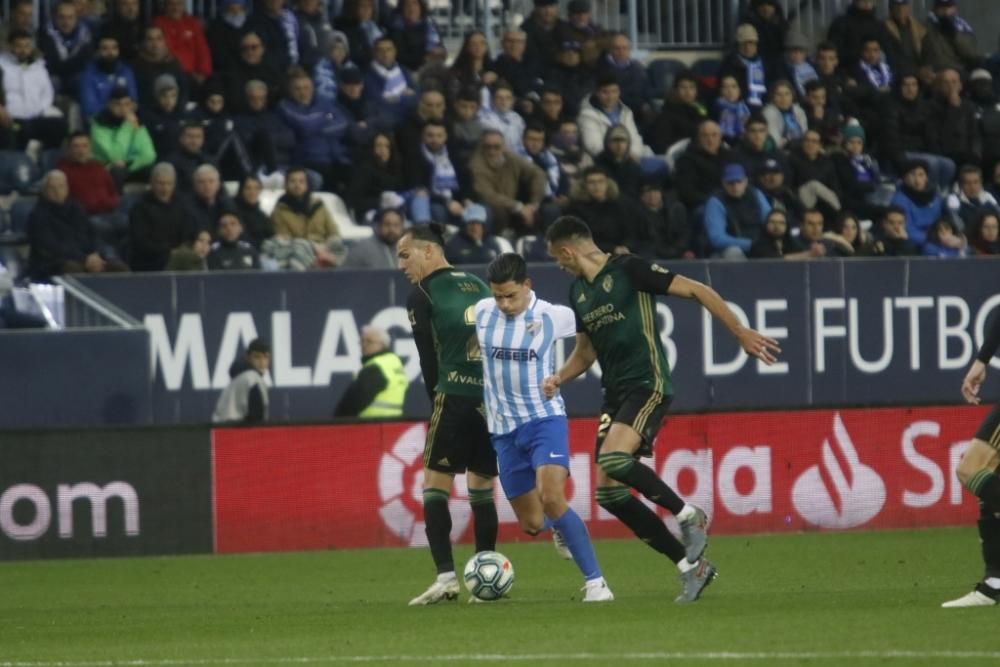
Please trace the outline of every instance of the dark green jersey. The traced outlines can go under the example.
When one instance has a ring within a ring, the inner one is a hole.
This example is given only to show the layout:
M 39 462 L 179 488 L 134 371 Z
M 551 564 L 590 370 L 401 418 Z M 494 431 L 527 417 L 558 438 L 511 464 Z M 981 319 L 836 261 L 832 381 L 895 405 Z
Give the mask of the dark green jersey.
M 476 303 L 491 294 L 485 283 L 472 274 L 446 266 L 423 279 L 410 294 L 407 304 L 408 312 L 419 354 L 425 384 L 431 398 L 437 392 L 457 395 L 482 396 L 483 384 L 480 350 L 476 333 L 474 312 Z
M 577 331 L 588 335 L 596 351 L 602 374 L 602 385 L 607 403 L 620 403 L 633 389 L 646 388 L 668 396 L 673 394 L 670 368 L 660 342 L 656 322 L 655 295 L 665 295 L 675 275 L 665 269 L 633 255 L 613 255 L 591 283 L 580 277 L 571 284 L 570 299 L 577 318 Z

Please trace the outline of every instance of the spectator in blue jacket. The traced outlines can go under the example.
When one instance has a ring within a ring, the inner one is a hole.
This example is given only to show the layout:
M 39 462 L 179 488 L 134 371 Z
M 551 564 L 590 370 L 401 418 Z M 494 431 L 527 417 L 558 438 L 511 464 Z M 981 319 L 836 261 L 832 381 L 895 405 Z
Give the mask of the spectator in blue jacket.
M 723 170 L 722 189 L 714 193 L 706 202 L 704 216 L 704 226 L 712 254 L 727 259 L 745 259 L 753 243 L 759 236 L 771 207 L 766 197 L 756 188 L 749 185 L 746 170 L 739 163 L 729 163 Z
M 967 241 L 963 234 L 958 230 L 954 221 L 948 217 L 942 217 L 934 222 L 928 232 L 921 251 L 924 256 L 951 258 L 961 258 L 968 256 Z
M 80 78 L 80 106 L 84 118 L 88 119 L 101 111 L 106 106 L 112 90 L 116 88 L 126 88 L 131 99 L 138 99 L 138 91 L 135 76 L 130 67 L 121 61 L 117 38 L 105 34 L 99 40 L 95 57 L 84 69 Z
M 374 47 L 374 57 L 364 81 L 364 89 L 367 100 L 381 107 L 393 117 L 393 125 L 397 123 L 416 107 L 417 99 L 415 92 L 416 87 L 411 76 L 397 61 L 397 49 L 392 39 L 385 35 L 376 40 Z
M 927 240 L 928 231 L 937 220 L 942 217 L 944 203 L 934 186 L 929 184 L 928 171 L 928 163 L 922 160 L 912 160 L 904 167 L 902 180 L 893 197 L 891 203 L 900 207 L 905 213 L 908 239 L 922 249 Z
M 279 104 L 278 110 L 282 119 L 293 131 L 296 141 L 292 156 L 293 162 L 320 174 L 325 191 L 337 191 L 351 178 L 351 157 L 345 141 L 349 125 L 345 112 L 339 106 L 316 99 L 313 82 L 303 69 L 298 68 L 291 71 L 289 85 L 289 96 Z

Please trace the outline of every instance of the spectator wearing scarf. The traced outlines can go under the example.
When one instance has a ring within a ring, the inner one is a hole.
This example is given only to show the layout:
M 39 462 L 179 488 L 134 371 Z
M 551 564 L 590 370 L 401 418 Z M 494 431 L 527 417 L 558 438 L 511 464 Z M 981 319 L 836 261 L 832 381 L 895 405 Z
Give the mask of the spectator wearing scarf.
M 546 198 L 563 197 L 569 193 L 569 184 L 563 173 L 557 158 L 545 145 L 545 130 L 540 124 L 534 122 L 525 128 L 521 144 L 516 151 L 518 155 L 532 162 L 545 172 L 547 180 L 546 191 Z
M 364 82 L 365 97 L 373 104 L 384 110 L 387 117 L 391 118 L 394 126 L 416 107 L 417 99 L 415 92 L 415 86 L 409 73 L 402 68 L 396 58 L 396 46 L 390 38 L 383 36 L 375 42 L 375 58 L 371 63 Z
M 719 79 L 727 75 L 733 75 L 740 84 L 744 101 L 752 108 L 760 108 L 764 105 L 767 92 L 765 70 L 764 63 L 758 52 L 758 46 L 759 38 L 756 30 L 751 24 L 742 24 L 736 30 L 736 49 L 728 54 L 722 64 L 718 75 Z
M 79 76 L 93 55 L 93 38 L 91 30 L 84 22 L 80 21 L 76 7 L 71 0 L 63 0 L 52 9 L 52 16 L 41 31 L 39 37 L 39 48 L 42 53 L 56 93 L 76 98 L 78 94 Z
M 430 120 L 423 126 L 418 156 L 405 162 L 404 167 L 406 186 L 411 189 L 410 216 L 418 225 L 433 221 L 454 223 L 462 214 L 464 207 L 461 202 L 469 196 L 464 173 L 459 173 L 462 166 L 453 162 L 448 147 L 448 135 L 446 127 L 442 121 Z
M 481 108 L 479 115 L 480 122 L 484 128 L 496 130 L 502 134 L 507 148 L 515 153 L 521 148 L 523 135 L 525 128 L 525 121 L 514 109 L 515 97 L 511 85 L 505 82 L 499 82 L 493 87 L 492 102 L 492 108 Z
M 791 83 L 786 80 L 780 80 L 773 84 L 771 90 L 771 101 L 763 110 L 762 114 L 767 122 L 769 134 L 774 141 L 777 148 L 783 149 L 800 140 L 808 128 L 808 119 L 803 109 L 794 100 L 794 93 Z

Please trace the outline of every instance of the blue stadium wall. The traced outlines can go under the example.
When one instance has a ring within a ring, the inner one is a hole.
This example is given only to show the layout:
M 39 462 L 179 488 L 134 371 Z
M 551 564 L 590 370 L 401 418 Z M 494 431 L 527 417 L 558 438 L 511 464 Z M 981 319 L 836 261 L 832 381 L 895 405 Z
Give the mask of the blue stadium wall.
M 1000 262 L 985 260 L 870 260 L 805 262 L 676 262 L 669 268 L 714 286 L 749 324 L 780 340 L 783 350 L 780 365 L 769 368 L 745 357 L 728 334 L 695 303 L 662 297 L 657 306 L 658 325 L 675 374 L 676 412 L 865 405 L 950 404 L 960 402 L 958 387 L 991 314 L 1000 314 Z M 406 414 L 417 417 L 429 413 L 404 304 L 411 286 L 395 271 L 338 271 L 301 273 L 177 274 L 85 278 L 85 284 L 146 324 L 152 353 L 149 407 L 117 415 L 119 422 L 170 424 L 207 422 L 237 351 L 256 335 L 269 338 L 274 346 L 271 400 L 272 421 L 322 421 L 329 418 L 339 397 L 360 365 L 359 328 L 370 322 L 388 329 L 413 381 L 407 396 Z M 594 415 L 601 405 L 597 370 L 564 389 L 569 409 L 576 415 Z M 570 278 L 549 265 L 531 269 L 538 295 L 556 302 L 566 302 Z M 136 371 L 127 364 L 107 364 L 103 370 L 110 377 Z M 0 382 L 0 401 L 7 403 L 17 384 Z M 987 382 L 985 399 L 1000 398 L 1000 383 Z M 65 360 L 66 378 L 80 377 L 73 360 Z M 36 423 L 59 424 L 58 414 Z M 89 423 L 102 423 L 99 413 Z

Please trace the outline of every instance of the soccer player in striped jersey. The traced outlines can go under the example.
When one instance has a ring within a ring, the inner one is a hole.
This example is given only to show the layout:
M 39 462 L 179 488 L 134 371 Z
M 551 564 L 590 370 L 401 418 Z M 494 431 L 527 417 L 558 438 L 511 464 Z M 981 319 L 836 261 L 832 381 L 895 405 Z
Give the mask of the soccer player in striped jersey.
M 525 259 L 514 253 L 505 253 L 493 260 L 486 270 L 492 297 L 478 301 L 475 311 L 476 329 L 482 353 L 485 404 L 488 427 L 497 457 L 501 483 L 524 531 L 534 536 L 549 526 L 558 532 L 585 578 L 583 602 L 612 601 L 614 597 L 601 573 L 585 523 L 568 504 L 565 495 L 565 485 L 569 472 L 568 428 L 562 397 L 547 400 L 542 391 L 543 378 L 555 371 L 554 346 L 558 339 L 573 336 L 576 330 L 575 317 L 571 309 L 546 302 L 536 296 L 526 272 Z
M 1000 478 L 997 474 L 1000 463 L 1000 401 L 986 417 L 959 463 L 956 472 L 958 478 L 980 501 L 978 528 L 985 565 L 985 576 L 970 593 L 941 605 L 946 608 L 959 608 L 997 605 L 1000 600 Z M 985 379 L 988 365 L 1000 347 L 1000 314 L 996 314 L 993 319 L 976 359 L 968 370 L 961 387 L 962 394 L 968 403 L 978 405 L 981 401 L 979 391 Z
M 707 543 L 707 516 L 700 508 L 684 502 L 655 472 L 638 459 L 652 454 L 653 444 L 673 395 L 671 375 L 655 323 L 655 295 L 668 295 L 695 299 L 726 326 L 747 353 L 771 365 L 780 349 L 776 341 L 742 325 L 720 296 L 710 287 L 671 272 L 633 255 L 606 255 L 595 244 L 588 226 L 578 218 L 566 216 L 557 219 L 546 231 L 547 250 L 561 268 L 576 276 L 570 291 L 570 302 L 576 313 L 577 345 L 561 369 L 542 383 L 547 396 L 555 396 L 560 385 L 586 372 L 596 360 L 601 366 L 604 401 L 596 445 L 596 502 L 628 526 L 643 542 L 671 559 L 681 573 L 682 591 L 676 602 L 694 602 L 716 575 L 715 567 L 703 556 Z M 685 544 L 673 537 L 659 517 L 629 492 L 629 486 L 676 515 Z
M 441 234 L 432 224 L 408 229 L 396 244 L 400 268 L 415 286 L 406 303 L 426 388 L 433 405 L 424 451 L 423 505 L 426 534 L 438 576 L 425 592 L 410 601 L 412 607 L 456 599 L 460 589 L 454 566 L 450 537 L 452 523 L 448 502 L 455 475 L 466 473 L 477 552 L 495 550 L 498 520 L 493 493 L 493 479 L 497 473 L 497 464 L 484 417 L 482 368 L 474 318 L 475 304 L 490 293 L 486 285 L 475 275 L 455 269 L 445 259 Z

